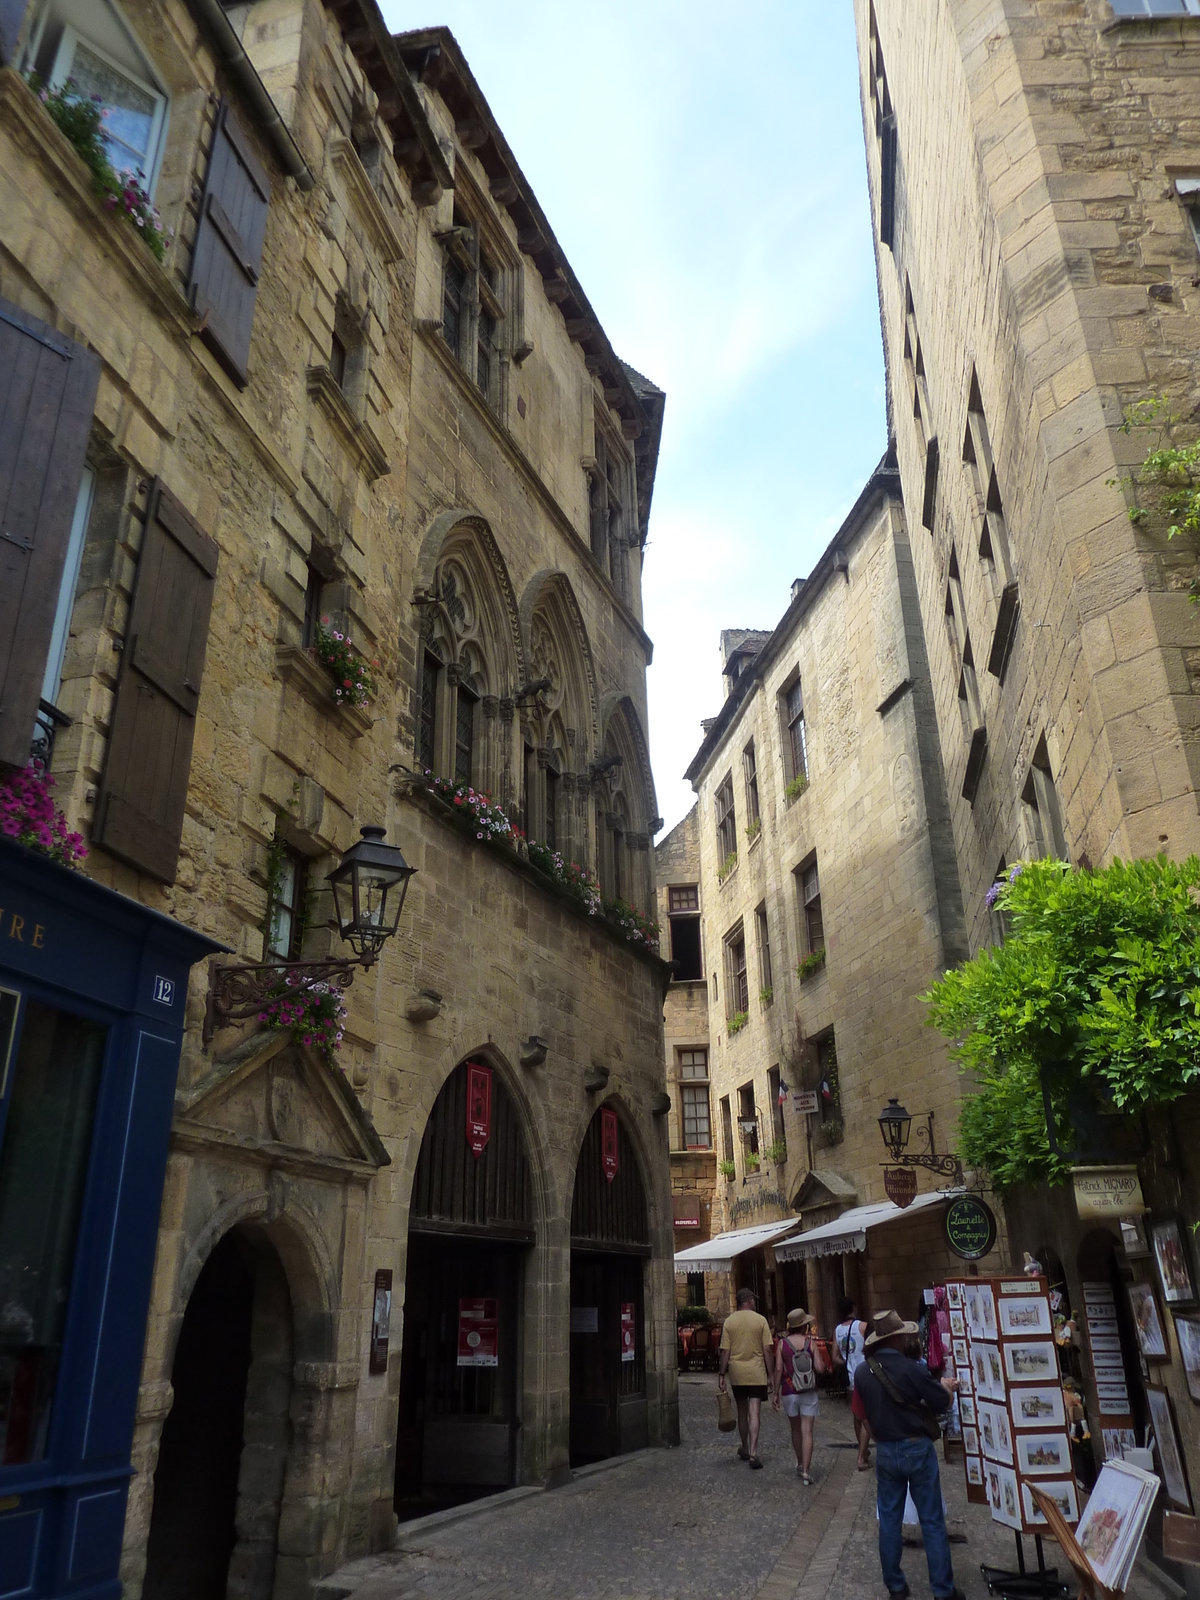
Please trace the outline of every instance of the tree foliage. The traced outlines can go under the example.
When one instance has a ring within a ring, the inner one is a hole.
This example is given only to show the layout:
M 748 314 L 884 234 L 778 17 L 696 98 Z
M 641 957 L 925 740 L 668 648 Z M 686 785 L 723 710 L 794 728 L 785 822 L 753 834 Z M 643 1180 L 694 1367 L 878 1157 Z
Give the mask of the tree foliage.
M 1200 858 L 1177 863 L 1162 855 L 1153 860 L 1114 863 L 1102 871 L 1075 870 L 1054 859 L 1018 865 L 988 896 L 1012 926 L 1005 941 L 946 973 L 926 994 L 931 1024 L 953 1041 L 953 1052 L 976 1086 L 964 1101 L 959 1123 L 959 1152 L 967 1163 L 987 1169 L 997 1187 L 1065 1179 L 1069 1165 L 1051 1153 L 1044 1117 L 1041 1080 L 1046 1073 L 1060 1126 L 1071 1091 L 1088 1082 L 1100 1100 L 1127 1113 L 1170 1103 L 1200 1079 Z

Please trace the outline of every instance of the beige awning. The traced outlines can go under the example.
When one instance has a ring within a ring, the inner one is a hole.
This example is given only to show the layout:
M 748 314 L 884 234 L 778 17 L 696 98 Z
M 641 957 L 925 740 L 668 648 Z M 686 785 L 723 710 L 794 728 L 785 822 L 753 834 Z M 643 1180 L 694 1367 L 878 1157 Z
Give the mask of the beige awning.
M 909 1206 L 902 1209 L 889 1200 L 847 1210 L 834 1221 L 793 1236 L 775 1248 L 776 1261 L 801 1260 L 817 1257 L 861 1252 L 866 1249 L 868 1231 L 883 1224 L 894 1222 L 947 1199 L 946 1192 L 932 1192 L 917 1196 Z
M 677 1275 L 705 1271 L 731 1271 L 734 1258 L 744 1252 L 764 1246 L 794 1231 L 800 1224 L 800 1218 L 796 1217 L 780 1222 L 765 1223 L 722 1233 L 704 1242 L 686 1248 L 675 1254 L 675 1271 Z

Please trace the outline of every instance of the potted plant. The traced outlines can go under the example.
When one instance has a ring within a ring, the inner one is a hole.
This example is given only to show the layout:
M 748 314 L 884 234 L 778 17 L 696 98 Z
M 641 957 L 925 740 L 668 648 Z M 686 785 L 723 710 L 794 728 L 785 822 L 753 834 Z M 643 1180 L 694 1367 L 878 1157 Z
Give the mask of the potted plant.
M 732 1180 L 736 1175 L 736 1168 L 735 1163 L 732 1159 L 721 1160 L 718 1164 L 718 1170 L 720 1174 L 728 1180 Z

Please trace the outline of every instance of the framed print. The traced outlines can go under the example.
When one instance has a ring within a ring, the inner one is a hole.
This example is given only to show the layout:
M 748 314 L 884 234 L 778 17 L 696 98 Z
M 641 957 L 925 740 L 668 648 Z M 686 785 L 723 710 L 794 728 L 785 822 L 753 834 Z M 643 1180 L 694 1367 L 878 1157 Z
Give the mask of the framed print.
M 1119 1355 L 1121 1351 L 1120 1340 L 1117 1335 L 1110 1335 L 1102 1336 L 1098 1335 L 1090 1338 L 1093 1351 Z
M 985 1402 L 978 1407 L 979 1435 L 983 1455 L 990 1460 L 1011 1466 L 1013 1462 L 1013 1452 L 1012 1437 L 1007 1410 L 1003 1405 Z
M 1187 1382 L 1189 1395 L 1194 1402 L 1200 1403 L 1200 1318 L 1175 1316 L 1175 1329 Z
M 1085 1284 L 1083 1288 L 1085 1304 L 1092 1305 L 1115 1304 L 1114 1293 L 1111 1287 L 1105 1284 Z
M 1158 1271 L 1164 1299 L 1168 1307 L 1191 1305 L 1196 1303 L 1196 1291 L 1190 1255 L 1177 1217 L 1151 1224 L 1150 1234 L 1153 1253 Z
M 978 1455 L 980 1447 L 979 1433 L 976 1427 L 964 1425 L 962 1431 L 963 1442 L 965 1452 L 970 1455 Z
M 1000 1504 L 1000 1467 L 989 1462 L 984 1464 L 985 1478 L 989 1503 L 994 1514 L 998 1509 Z
M 1097 1400 L 1098 1410 L 1102 1416 L 1113 1417 L 1125 1417 L 1130 1415 L 1130 1405 L 1127 1393 L 1122 1395 L 1109 1397 L 1099 1396 Z
M 1092 1358 L 1092 1365 L 1098 1376 L 1102 1371 L 1112 1371 L 1124 1377 L 1124 1360 L 1121 1352 L 1101 1351 L 1093 1351 Z
M 1154 1434 L 1155 1447 L 1162 1474 L 1164 1489 L 1173 1507 L 1188 1514 L 1193 1510 L 1169 1396 L 1167 1389 L 1146 1384 L 1145 1392 Z
M 1024 1278 L 1012 1280 L 1002 1280 L 1000 1287 L 1002 1295 L 1015 1294 L 1026 1294 L 1030 1292 L 1032 1285 L 1031 1280 Z
M 965 1338 L 957 1338 L 952 1340 L 952 1353 L 956 1367 L 969 1365 L 968 1345 Z
M 1021 1296 L 1001 1300 L 999 1308 L 1000 1332 L 1006 1336 L 1027 1338 L 1037 1335 L 1048 1335 L 1052 1333 L 1052 1324 L 1048 1300 L 1040 1296 Z
M 970 1396 L 973 1389 L 973 1378 L 971 1365 L 956 1368 L 955 1375 L 959 1385 L 959 1399 L 964 1395 Z
M 1058 1366 L 1056 1350 L 1051 1340 L 1005 1344 L 1004 1349 L 1005 1366 L 1009 1377 L 1013 1382 L 1045 1382 L 1058 1379 Z
M 966 1334 L 965 1318 L 961 1309 L 953 1310 L 949 1310 L 949 1320 L 951 1335 L 958 1338 L 964 1338 Z
M 963 1298 L 963 1307 L 968 1333 L 974 1341 L 985 1337 L 980 1299 L 981 1286 L 975 1283 L 964 1285 Z
M 960 1393 L 957 1397 L 961 1422 L 965 1425 L 975 1425 L 976 1419 L 975 1401 L 973 1397 Z
M 1011 1397 L 1013 1425 L 1019 1430 L 1034 1428 L 1045 1429 L 1065 1426 L 1065 1410 L 1061 1388 L 1055 1386 L 1014 1388 Z
M 993 1507 L 994 1519 L 1018 1531 L 1023 1529 L 1018 1479 L 1015 1471 L 1010 1467 L 1001 1466 L 997 1469 L 999 1476 L 999 1505 Z
M 969 1485 L 980 1486 L 983 1482 L 983 1476 L 982 1463 L 977 1456 L 968 1455 L 965 1459 L 966 1471 L 966 1478 Z
M 957 1282 L 947 1283 L 947 1302 L 950 1310 L 962 1310 L 962 1284 Z
M 1090 1335 L 1115 1336 L 1119 1333 L 1117 1320 L 1115 1316 L 1096 1317 L 1089 1314 L 1087 1321 L 1088 1330 Z
M 1168 1360 L 1169 1356 L 1161 1320 L 1153 1287 L 1148 1281 L 1126 1286 L 1136 1328 L 1139 1345 L 1142 1355 L 1148 1360 Z
M 1017 1434 L 1016 1439 L 1016 1466 L 1021 1473 L 1028 1476 L 1069 1474 L 1073 1471 L 1069 1441 L 1065 1432 Z
M 988 1339 L 996 1339 L 998 1335 L 995 1300 L 990 1285 L 982 1284 L 979 1290 L 979 1300 L 983 1329 L 983 1336 Z
M 1072 1477 L 1062 1480 L 1041 1482 L 1037 1484 L 1039 1491 L 1048 1495 L 1056 1502 L 1066 1522 L 1072 1524 L 1078 1521 L 1078 1502 L 1075 1483 Z M 1046 1519 L 1033 1500 L 1028 1485 L 1022 1484 L 1022 1503 L 1027 1523 L 1032 1526 L 1045 1526 Z
M 1105 1461 L 1111 1458 L 1121 1459 L 1126 1449 L 1136 1448 L 1136 1432 L 1129 1428 L 1107 1428 L 1102 1430 L 1103 1453 Z
M 1119 1223 L 1121 1231 L 1123 1247 L 1127 1256 L 1145 1256 L 1151 1252 L 1147 1237 L 1145 1221 L 1141 1216 L 1120 1219 Z
M 975 1391 L 978 1397 L 987 1399 L 990 1394 L 990 1390 L 986 1354 L 982 1345 L 974 1344 L 971 1348 L 971 1366 Z

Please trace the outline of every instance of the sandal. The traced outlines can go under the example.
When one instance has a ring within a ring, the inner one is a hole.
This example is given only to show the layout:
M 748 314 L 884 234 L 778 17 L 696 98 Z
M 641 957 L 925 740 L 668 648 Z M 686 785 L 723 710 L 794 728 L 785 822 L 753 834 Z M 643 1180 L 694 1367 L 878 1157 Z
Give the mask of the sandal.
M 744 1446 L 738 1446 L 737 1453 L 738 1458 L 743 1461 L 748 1461 L 751 1459 L 748 1451 Z
M 812 1476 L 801 1469 L 797 1469 L 802 1483 L 806 1486 L 812 1486 L 813 1482 Z
M 761 1460 L 756 1454 L 749 1457 L 749 1465 L 752 1470 L 761 1470 L 764 1465 Z

